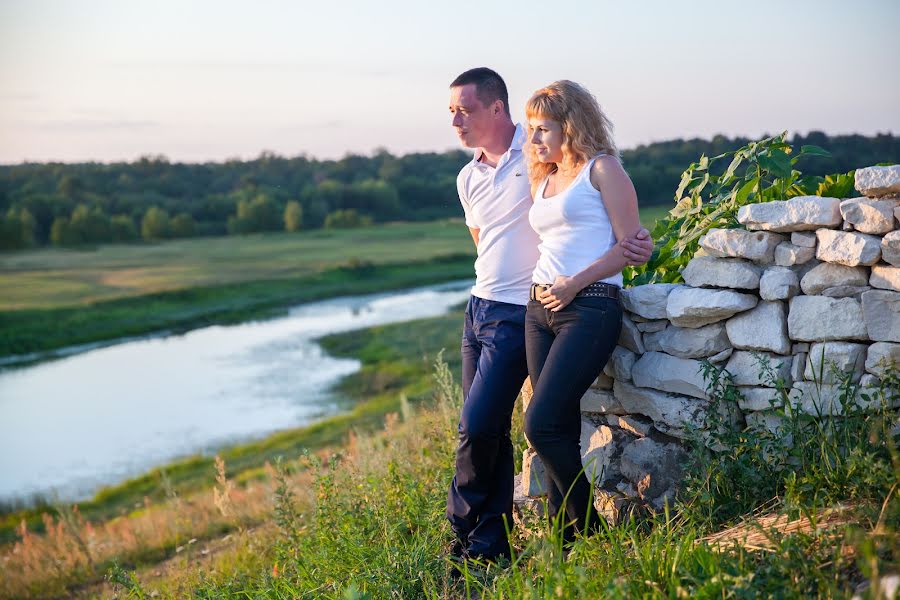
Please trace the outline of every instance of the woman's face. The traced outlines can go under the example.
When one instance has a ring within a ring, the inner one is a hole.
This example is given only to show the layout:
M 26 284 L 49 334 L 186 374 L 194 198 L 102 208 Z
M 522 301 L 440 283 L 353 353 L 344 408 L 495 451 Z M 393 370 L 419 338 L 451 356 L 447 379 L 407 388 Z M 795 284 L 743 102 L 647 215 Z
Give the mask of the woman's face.
M 536 116 L 529 119 L 528 123 L 530 136 L 529 140 L 535 149 L 538 160 L 545 163 L 560 163 L 563 159 L 563 145 L 564 137 L 561 124 L 554 120 L 544 117 Z

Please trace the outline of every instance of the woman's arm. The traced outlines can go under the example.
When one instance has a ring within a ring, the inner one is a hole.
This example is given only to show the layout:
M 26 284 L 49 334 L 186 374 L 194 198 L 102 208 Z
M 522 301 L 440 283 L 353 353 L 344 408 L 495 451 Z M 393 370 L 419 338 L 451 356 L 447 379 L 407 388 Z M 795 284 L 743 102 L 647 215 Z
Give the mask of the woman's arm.
M 606 156 L 596 159 L 591 167 L 590 180 L 593 186 L 600 192 L 616 238 L 618 243 L 597 260 L 580 272 L 570 276 L 559 276 L 551 287 L 541 296 L 541 302 L 545 307 L 554 311 L 560 310 L 570 303 L 581 289 L 594 282 L 619 272 L 630 262 L 620 241 L 634 237 L 641 227 L 638 214 L 636 193 L 633 184 L 618 160 L 613 157 Z

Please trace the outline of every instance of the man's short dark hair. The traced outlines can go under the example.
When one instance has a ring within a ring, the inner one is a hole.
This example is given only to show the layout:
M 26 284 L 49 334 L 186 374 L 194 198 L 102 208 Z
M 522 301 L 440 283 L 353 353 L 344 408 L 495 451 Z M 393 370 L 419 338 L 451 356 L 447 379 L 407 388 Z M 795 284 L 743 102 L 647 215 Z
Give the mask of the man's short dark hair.
M 451 88 L 474 84 L 477 96 L 484 106 L 488 106 L 498 99 L 502 101 L 504 110 L 508 116 L 510 115 L 507 86 L 501 76 L 491 69 L 484 67 L 479 67 L 468 70 L 459 75 L 450 85 Z

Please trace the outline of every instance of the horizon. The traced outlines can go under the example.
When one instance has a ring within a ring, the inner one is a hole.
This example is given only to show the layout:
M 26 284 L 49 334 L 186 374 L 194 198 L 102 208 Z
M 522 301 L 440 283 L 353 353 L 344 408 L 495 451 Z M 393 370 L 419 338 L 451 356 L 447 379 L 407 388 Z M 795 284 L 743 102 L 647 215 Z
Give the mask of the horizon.
M 508 81 L 512 116 L 519 122 L 529 92 L 557 78 L 577 80 L 593 92 L 616 126 L 616 142 L 623 150 L 675 139 L 710 139 L 716 135 L 758 139 L 768 132 L 878 135 L 900 133 L 900 46 L 892 26 L 900 21 L 900 2 L 864 0 L 850 7 L 835 0 L 784 3 L 766 0 L 747 10 L 705 0 L 686 9 L 660 1 L 625 7 L 606 1 L 579 8 L 580 14 L 559 27 L 534 18 L 547 8 L 533 1 L 509 10 L 498 4 L 481 5 L 471 14 L 459 7 L 437 8 L 403 0 L 392 3 L 393 12 L 361 2 L 314 6 L 269 0 L 248 11 L 237 2 L 117 2 L 98 0 L 91 3 L 11 0 L 0 7 L 0 165 L 13 166 L 28 163 L 122 163 L 160 154 L 175 164 L 253 160 L 268 151 L 280 156 L 335 160 L 350 154 L 369 156 L 382 147 L 394 155 L 460 149 L 447 114 L 447 87 L 455 76 L 469 67 L 489 65 Z

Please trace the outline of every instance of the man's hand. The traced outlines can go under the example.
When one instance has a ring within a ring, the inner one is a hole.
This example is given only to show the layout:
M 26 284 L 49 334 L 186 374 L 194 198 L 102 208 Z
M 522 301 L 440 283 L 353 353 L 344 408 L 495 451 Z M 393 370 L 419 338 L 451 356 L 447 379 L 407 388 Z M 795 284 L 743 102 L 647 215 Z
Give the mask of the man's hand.
M 624 256 L 627 260 L 629 266 L 635 266 L 645 264 L 650 258 L 652 254 L 654 243 L 648 230 L 642 227 L 633 238 L 625 239 L 621 244 L 624 251 Z

